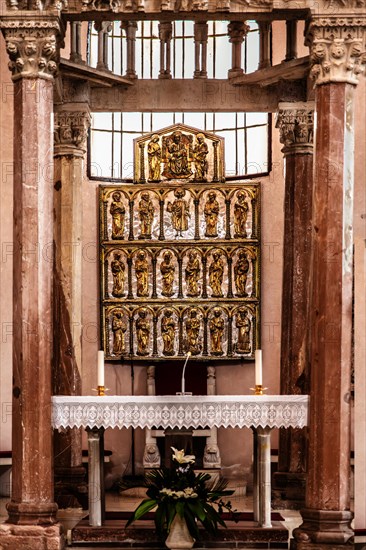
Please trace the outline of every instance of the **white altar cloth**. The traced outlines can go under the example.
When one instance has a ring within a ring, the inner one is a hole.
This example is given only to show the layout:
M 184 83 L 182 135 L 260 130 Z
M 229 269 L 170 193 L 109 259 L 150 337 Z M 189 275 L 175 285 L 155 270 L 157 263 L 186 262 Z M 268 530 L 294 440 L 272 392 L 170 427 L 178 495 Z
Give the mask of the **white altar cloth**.
M 52 424 L 57 429 L 78 427 L 89 428 L 125 428 L 132 427 L 149 428 L 158 427 L 164 429 L 168 428 L 233 427 L 263 427 L 278 428 L 301 427 L 307 426 L 308 395 L 226 395 L 206 396 L 174 395 L 172 396 L 52 396 L 53 405 Z

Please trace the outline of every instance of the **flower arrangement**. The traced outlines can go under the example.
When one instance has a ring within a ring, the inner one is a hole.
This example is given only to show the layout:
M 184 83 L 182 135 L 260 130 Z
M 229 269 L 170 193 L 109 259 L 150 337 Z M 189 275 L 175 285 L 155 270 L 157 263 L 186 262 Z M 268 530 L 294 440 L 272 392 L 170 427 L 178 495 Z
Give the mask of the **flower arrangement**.
M 224 502 L 222 498 L 233 494 L 234 491 L 226 489 L 227 481 L 222 479 L 211 481 L 211 476 L 206 473 L 194 473 L 193 468 L 195 456 L 185 454 L 183 450 L 178 450 L 172 447 L 173 455 L 172 454 L 173 463 L 170 469 L 165 468 L 153 470 L 146 475 L 147 498 L 143 500 L 127 523 L 126 527 L 155 508 L 155 523 L 158 534 L 164 537 L 168 532 L 177 513 L 185 521 L 192 537 L 199 539 L 198 520 L 210 534 L 216 534 L 219 525 L 226 527 L 225 523 L 221 516 L 223 509 L 233 513 L 230 501 Z M 217 510 L 213 505 L 217 504 Z

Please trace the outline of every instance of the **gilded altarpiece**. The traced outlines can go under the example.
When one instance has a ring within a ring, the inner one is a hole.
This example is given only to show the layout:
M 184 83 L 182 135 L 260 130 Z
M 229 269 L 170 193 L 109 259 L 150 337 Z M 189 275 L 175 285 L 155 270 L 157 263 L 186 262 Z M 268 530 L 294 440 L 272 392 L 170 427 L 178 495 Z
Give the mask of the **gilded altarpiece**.
M 175 125 L 135 140 L 135 183 L 100 187 L 100 233 L 102 332 L 104 350 L 108 360 L 134 359 L 165 360 L 182 359 L 189 350 L 195 359 L 214 360 L 253 359 L 255 349 L 259 347 L 260 277 L 260 182 L 226 182 L 224 176 L 224 140 L 215 135 L 182 125 Z

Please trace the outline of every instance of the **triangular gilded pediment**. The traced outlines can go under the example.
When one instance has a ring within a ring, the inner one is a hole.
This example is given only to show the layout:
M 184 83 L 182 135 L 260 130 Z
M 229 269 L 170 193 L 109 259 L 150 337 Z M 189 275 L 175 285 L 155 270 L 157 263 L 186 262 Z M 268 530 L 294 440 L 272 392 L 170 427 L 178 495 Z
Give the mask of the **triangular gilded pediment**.
M 202 183 L 221 182 L 225 180 L 224 157 L 224 138 L 211 133 L 179 123 L 140 137 L 134 140 L 134 183 L 151 183 L 158 184 L 166 182 L 191 182 Z

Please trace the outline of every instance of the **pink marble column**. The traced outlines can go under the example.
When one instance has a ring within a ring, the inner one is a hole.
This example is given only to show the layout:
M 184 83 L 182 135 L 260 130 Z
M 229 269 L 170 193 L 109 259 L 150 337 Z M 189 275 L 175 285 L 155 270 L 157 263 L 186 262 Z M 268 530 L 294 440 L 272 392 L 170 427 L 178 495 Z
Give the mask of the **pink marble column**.
M 282 305 L 281 368 L 281 394 L 307 394 L 309 385 L 309 330 L 311 266 L 311 231 L 312 209 L 313 169 L 313 103 L 280 103 L 276 125 L 279 129 L 285 160 L 284 251 Z M 292 429 L 280 431 L 278 472 L 274 474 L 273 493 L 273 506 L 277 508 L 301 508 L 305 502 L 306 440 L 306 429 Z
M 7 506 L 9 517 L 6 523 L 0 526 L 0 547 L 4 549 L 63 548 L 62 530 L 56 519 L 57 508 L 53 495 L 53 463 L 51 417 L 52 316 L 53 230 L 52 196 L 53 184 L 53 139 L 51 128 L 53 105 L 53 76 L 57 70 L 58 38 L 60 34 L 60 20 L 55 16 L 23 13 L 20 18 L 13 15 L 3 15 L 0 24 L 5 37 L 14 83 L 14 231 L 13 310 L 14 325 L 13 346 L 13 466 L 12 499 Z
M 305 508 L 301 511 L 303 523 L 294 533 L 293 547 L 298 549 L 331 548 L 349 547 L 353 533 L 351 527 L 352 513 L 350 509 L 350 385 L 352 346 L 352 309 L 353 249 L 352 226 L 353 221 L 354 89 L 366 58 L 360 54 L 365 50 L 364 32 L 366 20 L 364 16 L 359 18 L 314 19 L 308 27 L 308 42 L 311 48 L 312 75 L 316 83 L 316 105 L 317 127 L 316 132 L 313 207 L 313 248 L 310 363 L 311 372 L 308 469 Z

